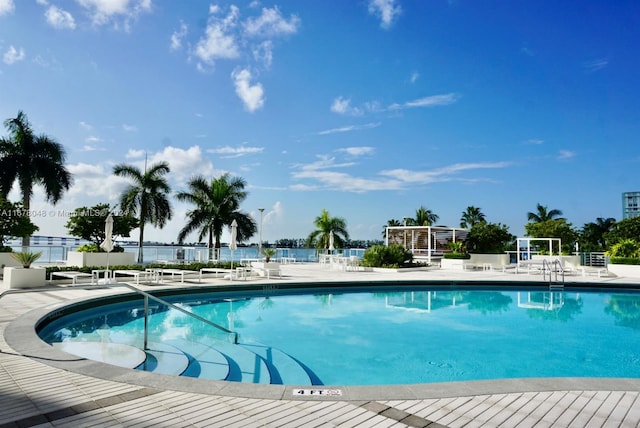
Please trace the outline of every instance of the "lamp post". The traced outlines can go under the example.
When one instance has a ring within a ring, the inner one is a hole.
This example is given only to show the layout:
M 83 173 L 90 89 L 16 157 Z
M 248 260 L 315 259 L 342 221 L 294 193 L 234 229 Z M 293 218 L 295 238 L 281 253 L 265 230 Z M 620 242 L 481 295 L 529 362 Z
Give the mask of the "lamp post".
M 263 220 L 263 216 L 264 208 L 260 208 L 258 209 L 260 212 L 260 224 L 259 235 L 258 252 L 259 252 L 258 256 L 259 258 L 262 253 L 262 238 Z

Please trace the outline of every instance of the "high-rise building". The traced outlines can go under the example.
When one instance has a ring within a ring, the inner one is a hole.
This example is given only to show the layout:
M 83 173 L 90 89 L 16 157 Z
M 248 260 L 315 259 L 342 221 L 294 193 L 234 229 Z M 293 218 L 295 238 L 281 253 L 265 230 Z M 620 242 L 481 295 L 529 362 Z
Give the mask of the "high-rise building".
M 631 218 L 640 215 L 640 192 L 623 192 L 622 197 L 622 205 L 623 219 Z

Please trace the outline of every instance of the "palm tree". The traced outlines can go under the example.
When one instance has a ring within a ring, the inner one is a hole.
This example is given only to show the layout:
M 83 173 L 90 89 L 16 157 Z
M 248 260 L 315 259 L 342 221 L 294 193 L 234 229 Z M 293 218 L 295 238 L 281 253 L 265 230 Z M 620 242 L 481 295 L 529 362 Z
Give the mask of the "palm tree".
M 427 209 L 423 206 L 421 206 L 416 210 L 415 219 L 407 219 L 407 224 L 414 226 L 429 226 L 436 222 L 440 217 L 429 209 Z
M 584 225 L 581 234 L 581 245 L 584 251 L 601 251 L 605 249 L 607 245 L 605 237 L 606 233 L 608 233 L 616 222 L 615 218 L 610 218 L 604 219 L 600 217 L 594 222 L 588 223 Z
M 329 213 L 326 209 L 323 209 L 321 215 L 314 220 L 314 224 L 317 229 L 310 234 L 307 239 L 307 247 L 313 247 L 317 249 L 328 248 L 329 246 L 330 235 L 333 231 L 334 239 L 334 244 L 336 248 L 343 248 L 349 237 L 348 231 L 346 229 L 346 220 L 339 217 L 331 217 Z
M 212 259 L 213 248 L 218 249 L 222 246 L 220 238 L 225 227 L 229 228 L 234 218 L 238 223 L 237 238 L 240 242 L 247 239 L 255 234 L 257 227 L 251 216 L 239 210 L 240 203 L 245 200 L 248 194 L 244 189 L 247 183 L 241 178 L 233 178 L 227 173 L 218 178 L 214 178 L 209 182 L 204 178 L 200 176 L 192 178 L 188 183 L 189 191 L 184 191 L 177 193 L 176 198 L 181 201 L 188 202 L 195 205 L 194 209 L 187 212 L 187 224 L 179 231 L 178 240 L 181 244 L 187 236 L 194 231 L 199 230 L 198 241 L 202 240 L 206 234 L 208 238 L 209 259 Z
M 120 164 L 114 166 L 113 171 L 115 175 L 129 178 L 134 182 L 121 194 L 120 207 L 126 213 L 138 216 L 140 233 L 138 247 L 138 263 L 142 263 L 143 259 L 142 249 L 143 245 L 145 224 L 150 222 L 153 226 L 162 228 L 172 217 L 172 209 L 167 196 L 171 190 L 164 175 L 171 171 L 167 162 L 161 162 L 151 166 L 149 169 L 145 168 L 144 172 L 132 165 Z
M 404 225 L 398 220 L 396 219 L 391 219 L 389 220 L 388 220 L 386 225 L 384 226 L 381 234 L 383 238 L 386 238 L 387 234 L 387 227 L 395 227 Z
M 0 139 L 0 196 L 6 198 L 16 180 L 18 181 L 22 199 L 22 205 L 25 211 L 29 213 L 31 197 L 34 185 L 42 185 L 45 191 L 46 199 L 55 205 L 61 198 L 64 191 L 68 190 L 72 182 L 71 174 L 64 165 L 66 158 L 66 153 L 62 145 L 56 142 L 53 138 L 43 134 L 35 135 L 26 115 L 20 110 L 15 118 L 5 120 L 4 125 L 9 131 L 10 137 Z M 28 235 L 22 239 L 22 246 L 26 249 L 30 244 L 30 239 Z
M 527 215 L 528 221 L 535 223 L 541 223 L 550 220 L 559 219 L 559 216 L 562 216 L 562 211 L 557 209 L 548 210 L 548 208 L 538 203 L 537 206 L 537 213 L 529 212 Z
M 468 206 L 466 210 L 462 214 L 460 223 L 460 227 L 465 228 L 472 228 L 476 224 L 481 223 L 486 221 L 486 217 L 484 213 L 482 213 L 480 208 L 473 206 Z

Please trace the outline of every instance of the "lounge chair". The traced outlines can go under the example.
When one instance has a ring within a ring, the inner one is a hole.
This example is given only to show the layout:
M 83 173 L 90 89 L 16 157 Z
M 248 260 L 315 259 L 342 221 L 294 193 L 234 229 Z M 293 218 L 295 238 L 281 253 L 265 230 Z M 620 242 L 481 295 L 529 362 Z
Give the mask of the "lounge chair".
M 77 284 L 78 278 L 90 278 L 92 284 L 94 279 L 93 274 L 76 271 L 61 271 L 57 272 L 51 272 L 50 277 L 52 281 L 54 276 L 71 279 L 73 285 Z

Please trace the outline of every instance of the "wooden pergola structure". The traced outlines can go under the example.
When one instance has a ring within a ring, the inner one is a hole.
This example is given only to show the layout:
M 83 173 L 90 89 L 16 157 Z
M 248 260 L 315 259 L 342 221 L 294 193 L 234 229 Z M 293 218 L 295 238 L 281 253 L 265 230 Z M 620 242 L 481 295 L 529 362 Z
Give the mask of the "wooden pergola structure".
M 438 258 L 444 253 L 451 251 L 448 246 L 449 242 L 465 241 L 468 234 L 468 229 L 446 227 L 444 226 L 387 226 L 386 231 L 385 245 L 389 245 L 396 244 L 401 245 L 412 252 L 415 258 L 424 259 L 429 263 L 434 255 Z

